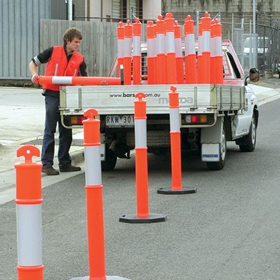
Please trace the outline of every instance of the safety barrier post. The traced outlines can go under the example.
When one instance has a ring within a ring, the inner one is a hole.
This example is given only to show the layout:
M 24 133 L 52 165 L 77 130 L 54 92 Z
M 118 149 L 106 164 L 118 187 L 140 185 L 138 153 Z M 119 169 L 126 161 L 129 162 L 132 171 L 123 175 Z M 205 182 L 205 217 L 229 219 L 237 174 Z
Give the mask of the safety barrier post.
M 196 192 L 196 188 L 182 187 L 181 160 L 181 136 L 180 127 L 179 104 L 179 93 L 175 91 L 178 89 L 174 86 L 171 86 L 171 93 L 169 93 L 169 97 L 170 119 L 170 131 L 171 153 L 172 179 L 172 188 L 160 188 L 156 193 L 163 194 L 187 194 Z
M 211 83 L 214 84 L 223 84 L 223 61 L 222 40 L 222 25 L 220 24 L 218 19 L 212 21 L 211 30 L 211 68 L 211 76 L 212 80 Z M 212 75 L 213 72 L 213 77 Z
M 147 37 L 147 78 L 148 84 L 155 84 L 156 82 L 156 36 L 155 37 L 156 32 L 155 28 L 153 21 L 149 21 L 148 20 L 146 29 Z
M 124 27 L 124 56 L 123 60 L 124 68 L 124 85 L 131 85 L 131 54 L 132 36 L 132 25 L 130 24 L 130 20 L 127 20 L 127 24 Z
M 163 19 L 162 15 L 158 15 L 158 17 L 156 23 L 156 37 L 157 57 L 157 79 L 156 83 L 159 84 L 166 84 L 166 63 L 165 44 L 165 23 Z
M 30 145 L 20 147 L 17 151 L 17 157 L 25 156 L 25 162 L 21 163 L 15 164 L 16 174 L 16 199 L 15 199 L 17 215 L 17 229 L 18 251 L 18 263 L 17 267 L 18 275 L 18 280 L 43 280 L 43 271 L 44 267 L 42 264 L 42 205 L 43 201 L 42 197 L 41 176 L 41 172 L 42 164 L 32 162 L 32 156 L 40 157 L 40 150 L 34 146 Z
M 198 43 L 197 60 L 197 83 L 201 84 L 203 80 L 202 72 L 206 70 L 204 68 L 203 70 L 202 55 L 202 24 L 200 23 L 198 23 Z
M 176 63 L 176 78 L 177 84 L 182 84 L 184 83 L 184 79 L 183 60 L 182 50 L 181 37 L 181 27 L 182 26 L 178 25 L 178 21 L 175 21 L 174 32 L 175 30 L 175 45 Z
M 141 24 L 139 18 L 135 18 L 135 23 L 133 23 L 133 84 L 136 85 L 140 85 L 141 79 Z
M 148 192 L 148 168 L 147 149 L 147 145 L 146 104 L 146 100 L 142 100 L 147 96 L 143 93 L 138 93 L 134 96 L 139 100 L 134 101 L 135 109 L 135 113 L 134 117 L 135 121 L 135 159 L 136 187 L 137 209 L 137 214 L 131 214 L 123 215 L 119 220 L 120 222 L 133 223 L 147 223 L 162 222 L 166 220 L 166 216 L 161 214 L 149 213 Z
M 186 84 L 195 84 L 197 83 L 196 56 L 195 46 L 194 25 L 194 21 L 192 20 L 190 15 L 189 14 L 185 20 L 184 25 L 185 46 L 185 80 Z
M 123 21 L 122 23 L 120 20 L 119 25 L 117 28 L 117 46 L 118 50 L 117 65 L 118 63 L 117 70 L 117 77 L 120 77 L 120 69 L 121 65 L 123 65 L 124 47 L 124 30 Z
M 208 12 L 205 12 L 205 17 L 201 17 L 202 31 L 202 69 L 203 69 L 202 73 L 199 74 L 202 75 L 202 83 L 206 84 L 210 83 L 210 72 L 211 66 L 210 54 L 211 56 L 210 47 L 211 27 L 211 16 L 210 18 Z
M 103 85 L 120 85 L 121 83 L 121 78 L 109 77 L 99 77 L 71 76 L 39 76 L 38 81 L 39 85 L 48 84 L 69 85 L 94 85 L 98 86 Z
M 100 149 L 100 120 L 94 118 L 98 116 L 98 112 L 94 109 L 89 109 L 84 112 L 84 115 L 87 119 L 83 121 L 84 129 L 85 168 L 86 194 L 87 223 L 88 239 L 89 272 L 89 277 L 83 277 L 73 278 L 70 280 L 80 280 L 84 279 L 91 280 L 109 280 L 110 276 L 105 276 L 105 247 L 104 228 L 103 205 L 103 189 L 101 172 Z M 111 279 L 125 279 L 118 277 L 112 276 Z
M 165 21 L 166 39 L 166 62 L 167 78 L 166 80 L 167 84 L 175 84 L 176 82 L 176 63 L 175 42 L 175 38 L 174 21 L 173 14 L 171 13 L 167 13 L 164 20 Z

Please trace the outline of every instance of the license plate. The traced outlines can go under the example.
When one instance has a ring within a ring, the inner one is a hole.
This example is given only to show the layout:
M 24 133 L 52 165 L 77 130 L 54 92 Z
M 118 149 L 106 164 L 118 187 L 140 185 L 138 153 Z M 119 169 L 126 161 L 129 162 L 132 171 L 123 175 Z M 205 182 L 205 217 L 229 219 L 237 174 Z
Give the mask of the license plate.
M 134 126 L 134 116 L 132 115 L 115 115 L 111 116 L 106 116 L 106 125 L 112 127 L 122 127 L 120 126 L 130 127 Z

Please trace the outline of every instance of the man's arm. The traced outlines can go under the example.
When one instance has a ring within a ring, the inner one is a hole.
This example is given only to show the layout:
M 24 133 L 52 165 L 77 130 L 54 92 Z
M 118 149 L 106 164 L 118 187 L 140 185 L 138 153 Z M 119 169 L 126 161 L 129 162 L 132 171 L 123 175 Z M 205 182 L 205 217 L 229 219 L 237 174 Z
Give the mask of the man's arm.
M 37 67 L 37 65 L 32 61 L 34 60 L 32 60 L 29 65 L 29 69 L 32 77 L 31 80 L 34 83 L 38 83 Z
M 38 83 L 38 81 L 37 68 L 42 64 L 47 63 L 50 59 L 50 58 L 52 54 L 53 48 L 52 46 L 51 48 L 49 48 L 44 51 L 37 56 L 34 57 L 29 64 L 29 69 L 32 76 L 31 81 L 34 83 Z

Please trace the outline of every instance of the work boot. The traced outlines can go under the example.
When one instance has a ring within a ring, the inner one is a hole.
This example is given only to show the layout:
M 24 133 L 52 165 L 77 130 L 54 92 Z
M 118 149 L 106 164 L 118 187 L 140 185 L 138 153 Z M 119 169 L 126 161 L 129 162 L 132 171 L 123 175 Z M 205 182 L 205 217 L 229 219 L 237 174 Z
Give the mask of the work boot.
M 68 172 L 81 171 L 81 168 L 77 166 L 74 166 L 70 164 L 69 166 L 68 164 L 68 166 L 64 168 L 60 168 L 60 172 Z
M 45 173 L 47 175 L 59 175 L 59 171 L 53 168 L 54 167 L 49 167 L 47 168 L 42 168 L 42 173 Z

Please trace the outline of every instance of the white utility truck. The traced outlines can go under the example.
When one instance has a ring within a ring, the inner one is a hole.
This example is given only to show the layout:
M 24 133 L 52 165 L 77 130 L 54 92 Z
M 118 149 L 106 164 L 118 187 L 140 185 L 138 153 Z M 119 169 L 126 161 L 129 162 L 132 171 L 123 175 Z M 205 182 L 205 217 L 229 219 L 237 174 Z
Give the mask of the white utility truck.
M 222 170 L 225 164 L 227 145 L 227 141 L 235 141 L 242 152 L 251 152 L 255 149 L 257 125 L 259 116 L 257 99 L 253 91 L 247 84 L 247 79 L 230 40 L 223 40 L 223 63 L 224 79 L 223 84 L 179 84 L 175 85 L 179 94 L 181 140 L 182 150 L 197 151 L 210 170 Z M 83 114 L 86 109 L 93 108 L 98 111 L 100 120 L 101 146 L 101 157 L 103 170 L 113 170 L 116 164 L 117 158 L 130 158 L 130 151 L 135 148 L 134 127 L 134 104 L 136 93 L 141 92 L 146 93 L 147 115 L 147 144 L 148 152 L 156 154 L 162 154 L 170 151 L 169 94 L 171 85 L 149 85 L 145 82 L 146 48 L 142 47 L 142 84 L 138 85 L 65 86 L 60 89 L 60 109 L 62 121 L 65 117 L 71 118 L 73 124 L 72 128 L 77 126 L 81 127 Z M 253 69 L 249 72 L 256 72 L 254 79 L 258 81 L 258 72 Z

